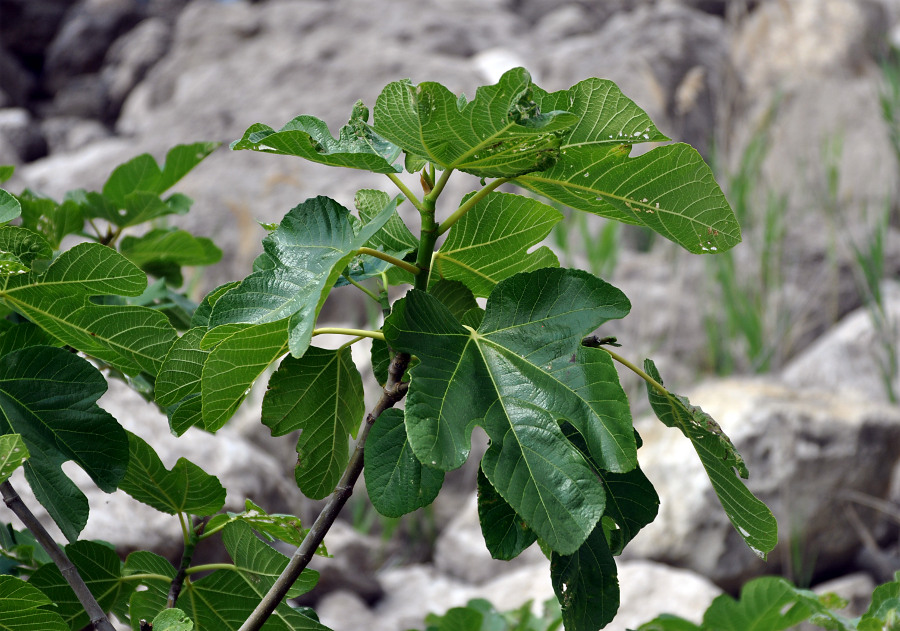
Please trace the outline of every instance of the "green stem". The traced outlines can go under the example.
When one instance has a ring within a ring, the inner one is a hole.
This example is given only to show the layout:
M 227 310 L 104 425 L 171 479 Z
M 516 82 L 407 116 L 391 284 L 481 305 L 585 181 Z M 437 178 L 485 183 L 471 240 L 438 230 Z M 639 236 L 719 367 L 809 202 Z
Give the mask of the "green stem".
M 668 397 L 671 396 L 668 390 L 661 384 L 643 370 L 625 358 L 616 353 L 605 346 L 598 346 L 603 350 L 609 354 L 613 359 L 629 369 L 647 382 L 662 394 Z
M 167 600 L 167 608 L 174 608 L 190 570 L 190 566 L 196 547 L 206 523 L 209 521 L 209 517 L 205 517 L 191 530 L 185 543 L 182 557 L 180 565 L 175 577 L 172 581 L 170 587 Z
M 372 292 L 359 283 L 353 280 L 346 272 L 343 276 L 349 283 L 361 291 L 380 304 L 380 301 L 377 295 Z
M 435 198 L 429 196 L 424 199 L 423 209 L 420 211 L 421 221 L 420 240 L 416 258 L 416 265 L 422 272 L 416 276 L 414 287 L 422 291 L 427 291 L 429 277 L 432 258 L 436 242 L 439 235 L 438 228 L 435 218 Z
M 380 251 L 366 247 L 362 247 L 357 250 L 358 253 L 368 255 L 380 259 L 403 269 L 415 275 L 419 274 L 421 270 L 416 266 L 407 262 Z
M 322 328 L 314 329 L 311 336 L 315 336 L 325 334 L 335 334 L 359 337 L 371 337 L 369 338 L 384 340 L 384 334 L 380 331 L 374 331 L 336 327 L 324 327 Z
M 442 222 L 437 231 L 438 236 L 444 233 L 448 230 L 479 201 L 487 195 L 503 184 L 509 181 L 509 178 L 498 178 L 485 186 L 466 201 L 443 222 Z
M 339 351 L 350 346 L 360 341 L 365 338 L 358 336 L 346 342 L 339 347 Z
M 235 571 L 238 569 L 236 565 L 225 563 L 212 563 L 210 564 L 200 565 L 192 567 L 186 570 L 186 574 L 190 575 L 202 572 L 217 570 L 230 570 Z
M 421 211 L 423 206 L 422 202 L 411 191 L 395 173 L 388 173 L 387 176 L 398 188 L 414 207 Z
M 430 199 L 435 202 L 440 195 L 451 175 L 454 169 L 446 168 L 443 172 L 430 193 L 425 198 Z M 432 179 L 433 177 L 433 171 L 432 173 Z
M 171 582 L 172 578 L 166 575 L 147 573 L 149 574 L 136 574 L 124 576 L 120 576 L 117 580 L 124 581 L 145 581 L 154 580 L 163 581 L 167 583 Z

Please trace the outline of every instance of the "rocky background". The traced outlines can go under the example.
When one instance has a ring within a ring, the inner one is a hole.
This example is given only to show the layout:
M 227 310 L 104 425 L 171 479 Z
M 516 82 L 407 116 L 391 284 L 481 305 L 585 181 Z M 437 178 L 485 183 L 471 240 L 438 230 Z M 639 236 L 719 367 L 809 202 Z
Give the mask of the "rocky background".
M 665 611 L 697 619 L 714 596 L 764 572 L 843 592 L 862 608 L 873 586 L 900 568 L 897 541 L 900 518 L 900 378 L 882 367 L 895 365 L 900 304 L 900 240 L 897 233 L 899 127 L 891 114 L 900 84 L 889 80 L 891 43 L 900 43 L 900 0 L 269 0 L 256 3 L 172 0 L 0 0 L 0 163 L 18 165 L 9 190 L 32 188 L 57 198 L 71 188 L 98 189 L 116 164 L 145 151 L 161 158 L 172 144 L 202 140 L 232 141 L 255 121 L 278 127 L 299 113 L 320 116 L 336 131 L 358 98 L 371 105 L 383 85 L 399 78 L 436 81 L 467 95 L 511 66 L 525 65 L 546 89 L 561 89 L 591 75 L 613 79 L 670 137 L 692 143 L 712 161 L 744 227 L 744 243 L 733 251 L 732 274 L 635 230 L 621 230 L 607 277 L 633 300 L 632 315 L 614 331 L 630 357 L 653 356 L 675 390 L 703 381 L 688 392 L 732 437 L 751 468 L 750 488 L 777 513 L 782 543 L 764 565 L 745 548 L 726 520 L 687 441 L 646 418 L 636 420 L 645 442 L 639 457 L 663 500 L 659 518 L 636 539 L 619 565 L 623 610 L 610 629 L 626 629 Z M 423 615 L 485 596 L 503 610 L 553 597 L 544 558 L 534 549 L 512 564 L 491 561 L 480 539 L 473 493 L 474 468 L 467 467 L 450 479 L 433 510 L 395 524 L 377 520 L 360 497 L 325 541 L 335 558 L 317 561 L 324 578 L 315 603 L 323 622 L 337 630 L 421 628 Z M 389 186 L 379 177 L 223 147 L 178 185 L 196 204 L 182 225 L 216 240 L 227 256 L 194 286 L 196 292 L 246 274 L 265 234 L 256 221 L 274 221 L 309 195 L 326 194 L 349 206 L 357 188 Z M 213 440 L 169 437 L 164 417 L 123 388 L 114 387 L 102 404 L 160 450 L 169 467 L 182 454 L 222 478 L 234 510 L 249 496 L 271 511 L 315 514 L 292 483 L 292 444 L 265 436 L 248 403 L 238 419 Z M 124 551 L 147 546 L 174 557 L 180 553 L 177 523 L 118 495 L 94 494 L 86 536 L 112 540 Z M 753 303 L 762 354 L 729 318 L 743 295 Z M 590 268 L 598 257 L 575 235 L 560 235 L 562 261 Z M 361 302 L 326 305 L 325 316 L 343 324 L 364 325 L 369 319 Z M 885 246 L 868 290 L 854 246 L 865 251 L 879 233 Z M 591 217 L 580 231 L 597 240 L 604 221 Z M 638 411 L 645 409 L 635 382 L 626 380 Z M 468 191 L 462 176 L 448 197 Z M 709 377 L 714 371 L 734 373 L 727 379 Z

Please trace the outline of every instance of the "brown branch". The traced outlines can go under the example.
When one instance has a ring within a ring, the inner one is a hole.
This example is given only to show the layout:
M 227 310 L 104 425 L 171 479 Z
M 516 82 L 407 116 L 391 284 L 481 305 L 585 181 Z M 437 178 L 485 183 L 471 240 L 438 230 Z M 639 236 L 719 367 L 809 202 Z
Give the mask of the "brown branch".
M 196 546 L 204 529 L 210 518 L 206 517 L 197 523 L 190 533 L 185 543 L 182 557 L 179 569 L 171 584 L 167 600 L 167 608 L 174 608 L 183 586 L 187 570 L 190 566 Z
M 394 356 L 389 368 L 389 375 L 380 399 L 373 409 L 367 415 L 359 434 L 356 446 L 345 471 L 332 494 L 288 564 L 273 586 L 238 631 L 258 631 L 282 601 L 290 588 L 307 566 L 341 510 L 351 495 L 355 484 L 363 468 L 364 447 L 369 431 L 376 420 L 384 410 L 391 408 L 405 396 L 409 384 L 401 381 L 410 360 L 410 355 L 403 353 L 399 353 Z
M 21 499 L 8 480 L 0 484 L 0 492 L 6 504 L 34 536 L 50 557 L 74 592 L 79 601 L 90 618 L 91 624 L 96 631 L 116 631 L 106 616 L 75 567 L 48 532 Z

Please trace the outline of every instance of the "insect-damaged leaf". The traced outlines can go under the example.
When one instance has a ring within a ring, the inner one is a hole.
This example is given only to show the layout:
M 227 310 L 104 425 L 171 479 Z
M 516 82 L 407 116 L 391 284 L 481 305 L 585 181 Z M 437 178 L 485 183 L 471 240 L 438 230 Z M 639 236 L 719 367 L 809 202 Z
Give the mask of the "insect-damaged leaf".
M 374 132 L 368 124 L 368 109 L 358 101 L 347 125 L 341 128 L 337 140 L 332 136 L 324 122 L 313 116 L 298 116 L 286 124 L 278 131 L 261 123 L 254 124 L 246 130 L 242 138 L 232 143 L 231 148 L 236 150 L 243 149 L 301 157 L 311 161 L 332 166 L 338 166 L 361 169 L 378 173 L 396 173 L 403 168 L 393 166 L 400 153 L 400 149 Z
M 573 125 L 578 118 L 565 111 L 541 111 L 533 99 L 531 77 L 524 68 L 516 68 L 505 73 L 497 84 L 478 88 L 475 99 L 465 103 L 439 83 L 425 82 L 415 86 L 408 80 L 391 83 L 385 87 L 375 104 L 375 131 L 410 153 L 421 156 L 446 169 L 457 169 L 481 177 L 511 177 L 550 167 L 558 157 L 561 133 Z
M 724 251 L 741 241 L 740 227 L 710 169 L 696 150 L 685 144 L 672 144 L 659 147 L 637 157 L 629 157 L 632 143 L 667 141 L 645 113 L 608 80 L 587 79 L 566 90 L 550 93 L 534 87 L 534 100 L 542 110 L 565 109 L 577 116 L 577 123 L 561 138 L 559 159 L 551 168 L 517 177 L 517 183 L 544 196 L 571 207 L 632 224 L 645 226 L 695 253 Z
M 582 271 L 547 268 L 516 275 L 498 284 L 488 298 L 485 315 L 477 331 L 460 324 L 449 310 L 429 294 L 414 290 L 397 303 L 383 330 L 392 348 L 416 355 L 422 362 L 410 371 L 412 377 L 406 407 L 407 431 L 412 449 L 423 464 L 447 470 L 460 466 L 467 458 L 472 425 L 483 424 L 492 442 L 481 464 L 485 474 L 496 490 L 550 547 L 568 555 L 578 548 L 592 530 L 604 509 L 603 487 L 578 449 L 565 438 L 556 419 L 565 417 L 585 438 L 592 456 L 607 470 L 625 472 L 636 465 L 636 449 L 627 401 L 607 353 L 581 346 L 581 338 L 609 319 L 623 317 L 631 307 L 623 294 L 608 284 Z
M 755 497 L 738 477 L 745 478 L 749 475 L 746 465 L 730 440 L 715 421 L 699 407 L 691 405 L 687 398 L 673 393 L 664 394 L 648 383 L 647 389 L 651 406 L 658 418 L 669 427 L 677 427 L 693 444 L 727 516 L 752 551 L 763 559 L 777 544 L 777 525 L 774 517 L 765 504 Z M 654 363 L 650 359 L 644 361 L 644 371 L 662 385 L 662 380 Z

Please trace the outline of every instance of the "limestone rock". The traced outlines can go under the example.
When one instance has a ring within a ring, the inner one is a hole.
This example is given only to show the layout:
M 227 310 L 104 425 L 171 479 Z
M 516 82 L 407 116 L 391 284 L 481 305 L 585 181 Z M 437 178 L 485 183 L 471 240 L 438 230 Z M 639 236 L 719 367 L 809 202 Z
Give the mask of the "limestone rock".
M 780 543 L 765 565 L 752 554 L 725 516 L 690 442 L 679 431 L 656 424 L 639 426 L 645 443 L 638 455 L 645 473 L 657 488 L 661 501 L 659 516 L 626 549 L 625 556 L 650 558 L 693 569 L 727 589 L 735 589 L 754 575 L 776 572 L 789 559 L 791 542 L 801 550 L 799 561 L 819 574 L 847 566 L 861 546 L 858 533 L 846 517 L 847 493 L 857 491 L 881 500 L 887 496 L 890 476 L 884 474 L 894 468 L 900 451 L 900 409 L 874 403 L 863 398 L 821 390 L 796 390 L 764 380 L 735 379 L 709 383 L 691 392 L 691 400 L 715 418 L 743 456 L 751 472 L 747 487 L 772 510 L 779 524 Z M 884 515 L 856 505 L 857 512 L 878 537 L 886 534 Z
M 9 153 L 6 163 L 19 164 L 33 160 L 46 153 L 46 143 L 36 122 L 28 111 L 22 108 L 2 108 L 0 112 L 0 134 Z
M 471 584 L 483 584 L 498 575 L 535 562 L 544 558 L 538 546 L 533 546 L 511 561 L 494 560 L 485 545 L 479 521 L 477 509 L 477 495 L 471 495 L 452 520 L 444 526 L 435 544 L 434 557 L 435 568 L 443 573 Z
M 563 89 L 588 77 L 610 78 L 633 100 L 647 112 L 664 134 L 695 145 L 702 154 L 709 148 L 710 132 L 716 126 L 722 105 L 719 101 L 729 72 L 726 29 L 722 19 L 674 4 L 656 6 L 641 5 L 633 11 L 614 14 L 594 32 L 560 41 L 548 50 L 531 50 L 529 67 L 536 68 L 539 75 L 546 78 L 543 87 L 550 89 Z
M 836 393 L 855 392 L 872 401 L 890 402 L 890 392 L 900 397 L 900 375 L 895 374 L 889 386 L 882 368 L 889 368 L 891 360 L 889 353 L 900 347 L 898 327 L 900 322 L 900 283 L 886 283 L 882 285 L 885 308 L 883 324 L 878 324 L 880 315 L 872 311 L 875 307 L 861 307 L 846 316 L 835 326 L 789 363 L 780 374 L 785 385 L 796 388 L 820 388 Z

